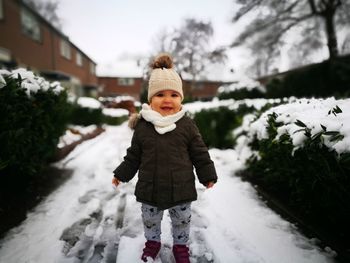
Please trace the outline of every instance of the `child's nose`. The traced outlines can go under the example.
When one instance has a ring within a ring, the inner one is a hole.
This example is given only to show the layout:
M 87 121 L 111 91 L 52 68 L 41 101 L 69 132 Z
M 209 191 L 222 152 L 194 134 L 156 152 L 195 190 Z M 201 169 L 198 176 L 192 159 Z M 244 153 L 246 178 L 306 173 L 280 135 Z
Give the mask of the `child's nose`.
M 170 96 L 165 96 L 164 99 L 164 101 L 171 101 L 172 97 Z

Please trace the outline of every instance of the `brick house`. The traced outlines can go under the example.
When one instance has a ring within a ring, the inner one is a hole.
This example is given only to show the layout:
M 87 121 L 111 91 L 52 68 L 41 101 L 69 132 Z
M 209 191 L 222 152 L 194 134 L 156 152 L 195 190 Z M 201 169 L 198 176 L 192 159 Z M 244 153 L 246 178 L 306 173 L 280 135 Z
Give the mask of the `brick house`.
M 133 77 L 126 78 L 122 77 L 98 77 L 98 82 L 100 87 L 99 91 L 99 95 L 103 97 L 114 97 L 124 95 L 128 95 L 133 97 L 136 101 L 140 101 L 140 96 L 142 92 L 143 87 L 146 86 L 147 88 L 147 81 L 140 77 L 131 78 Z M 210 100 L 217 95 L 218 88 L 222 85 L 227 84 L 231 84 L 232 82 L 211 81 L 207 80 L 199 81 L 195 82 L 191 90 L 191 81 L 183 80 L 183 86 L 185 97 L 191 94 L 193 99 L 200 100 Z
M 50 81 L 58 80 L 73 93 L 78 96 L 87 95 L 97 95 L 98 83 L 95 70 L 96 66 L 95 62 L 74 44 L 59 30 L 52 25 L 44 18 L 24 2 L 20 0 L 0 0 L 0 67 L 11 68 L 23 67 L 31 70 L 43 76 Z
M 140 96 L 142 88 L 144 82 L 143 78 L 139 77 L 106 77 L 98 76 L 99 90 L 99 96 L 106 97 L 114 97 L 124 95 L 132 96 L 136 101 L 140 101 Z
M 191 90 L 191 81 L 185 80 L 183 82 L 183 86 L 185 94 L 191 94 L 193 99 L 198 100 L 205 101 L 210 100 L 217 95 L 218 88 L 223 85 L 234 83 L 232 82 L 214 81 L 206 80 L 196 81 Z

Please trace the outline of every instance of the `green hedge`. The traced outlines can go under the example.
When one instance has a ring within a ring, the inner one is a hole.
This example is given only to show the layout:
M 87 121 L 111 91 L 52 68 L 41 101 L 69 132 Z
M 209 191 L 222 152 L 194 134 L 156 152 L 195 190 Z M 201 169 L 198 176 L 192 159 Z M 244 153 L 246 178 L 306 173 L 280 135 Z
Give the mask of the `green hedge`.
M 70 123 L 77 125 L 79 125 L 86 126 L 94 124 L 99 125 L 102 123 L 103 119 L 102 109 L 101 108 L 95 109 L 91 108 L 83 107 L 77 104 L 72 104 L 71 106 L 71 110 Z
M 257 117 L 265 111 L 270 108 L 278 105 L 285 102 L 279 100 L 277 101 L 267 102 L 262 108 L 258 110 L 253 106 L 249 106 L 245 103 L 235 102 L 240 105 L 235 109 L 233 109 L 230 107 L 223 106 L 215 108 L 202 110 L 193 114 L 193 118 L 197 125 L 199 129 L 204 141 L 208 147 L 213 148 L 225 149 L 234 147 L 236 143 L 237 138 L 246 133 L 243 131 L 235 135 L 233 134 L 233 130 L 237 128 L 242 124 L 244 116 L 249 113 L 254 113 Z
M 105 124 L 112 125 L 119 125 L 128 119 L 128 115 L 117 117 L 115 117 L 104 115 L 101 108 L 95 109 L 91 108 L 83 107 L 77 104 L 73 104 L 72 103 L 70 112 L 71 112 L 70 116 L 70 120 L 69 120 L 71 124 L 86 126 L 94 124 L 97 125 Z
M 63 91 L 57 94 L 51 88 L 46 91 L 40 89 L 36 93 L 32 93 L 28 96 L 25 90 L 21 86 L 23 80 L 19 77 L 18 79 L 14 79 L 9 76 L 5 76 L 6 85 L 0 89 L 0 125 L 1 129 L 0 134 L 0 180 L 2 189 L 6 188 L 6 185 L 11 184 L 26 186 L 31 177 L 35 176 L 55 153 L 59 138 L 64 132 L 68 123 L 69 113 L 69 106 L 67 102 L 67 94 Z
M 216 108 L 205 110 L 195 113 L 193 118 L 197 125 L 199 129 L 204 141 L 208 147 L 213 148 L 211 147 L 222 149 L 228 148 L 232 148 L 235 143 L 235 139 L 232 133 L 233 129 L 234 129 L 241 125 L 244 115 L 255 110 L 255 107 L 249 107 L 242 103 L 236 110 L 232 110 L 224 106 Z
M 254 89 L 249 90 L 246 88 L 241 88 L 243 89 L 239 89 L 232 91 L 228 91 L 222 92 L 218 94 L 218 98 L 221 100 L 230 99 L 240 100 L 245 99 L 264 98 L 265 97 L 265 93 L 264 93 L 257 88 L 252 88 Z
M 118 117 L 114 117 L 105 115 L 103 115 L 102 121 L 104 124 L 111 125 L 119 125 L 128 120 L 129 117 L 127 115 Z
M 251 145 L 252 149 L 258 152 L 259 158 L 253 156 L 248 160 L 246 172 L 244 172 L 249 180 L 257 184 L 291 208 L 305 220 L 315 226 L 321 229 L 327 229 L 340 239 L 345 239 L 350 237 L 350 229 L 349 225 L 350 219 L 350 153 L 344 153 L 339 155 L 333 150 L 327 147 L 323 143 L 323 137 L 330 136 L 331 141 L 341 140 L 344 137 L 336 131 L 326 131 L 326 127 L 322 127 L 323 131 L 312 136 L 308 127 L 300 121 L 296 123 L 301 128 L 298 132 L 304 132 L 307 138 L 304 146 L 295 150 L 289 135 L 285 133 L 276 141 L 277 128 L 283 124 L 276 122 L 277 114 L 270 114 L 268 121 L 268 130 L 269 138 L 261 140 L 254 139 Z
M 267 90 L 266 95 L 269 98 L 277 98 L 294 96 L 299 97 L 327 97 L 331 96 L 340 97 L 350 97 L 350 56 L 345 56 L 333 60 L 329 60 L 299 69 L 286 74 L 282 79 L 273 79 L 267 84 L 266 89 Z

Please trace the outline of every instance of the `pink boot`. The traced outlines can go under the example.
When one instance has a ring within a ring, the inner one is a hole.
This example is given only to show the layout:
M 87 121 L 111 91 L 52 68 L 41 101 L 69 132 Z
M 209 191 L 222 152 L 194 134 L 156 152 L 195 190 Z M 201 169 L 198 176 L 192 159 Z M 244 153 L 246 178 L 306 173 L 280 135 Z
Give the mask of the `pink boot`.
M 148 240 L 145 244 L 145 246 L 143 250 L 143 253 L 141 257 L 142 261 L 147 262 L 147 257 L 151 257 L 154 260 L 158 254 L 160 250 L 161 246 L 161 243 L 156 241 L 152 241 Z
M 189 248 L 185 245 L 174 245 L 173 248 L 173 252 L 175 259 L 176 263 L 190 263 L 189 256 Z

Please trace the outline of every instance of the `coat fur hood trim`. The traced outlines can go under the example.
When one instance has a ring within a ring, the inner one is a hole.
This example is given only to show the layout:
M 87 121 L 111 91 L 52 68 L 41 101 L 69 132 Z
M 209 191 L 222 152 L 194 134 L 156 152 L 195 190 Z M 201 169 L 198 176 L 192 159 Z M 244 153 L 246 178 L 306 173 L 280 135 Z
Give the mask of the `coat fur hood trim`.
M 141 115 L 138 113 L 133 113 L 129 118 L 128 124 L 129 128 L 134 129 L 135 129 L 136 126 L 138 122 L 141 118 Z

